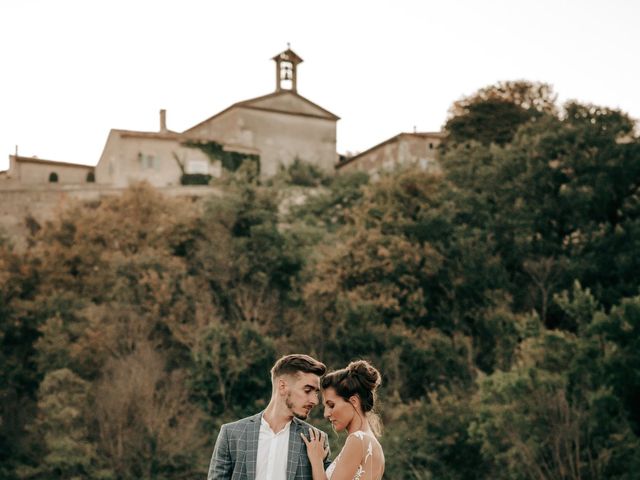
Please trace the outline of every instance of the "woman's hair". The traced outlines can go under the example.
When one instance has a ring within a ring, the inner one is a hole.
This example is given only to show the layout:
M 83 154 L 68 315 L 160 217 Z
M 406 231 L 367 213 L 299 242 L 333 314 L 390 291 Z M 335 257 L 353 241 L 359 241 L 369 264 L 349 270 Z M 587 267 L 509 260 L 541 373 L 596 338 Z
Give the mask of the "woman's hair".
M 381 423 L 375 409 L 377 400 L 377 390 L 381 383 L 381 376 L 378 370 L 365 360 L 360 360 L 349 363 L 345 368 L 331 372 L 324 376 L 321 381 L 321 385 L 322 389 L 333 388 L 338 395 L 347 401 L 355 394 L 359 397 L 361 406 L 375 434 L 379 436 L 381 432 Z

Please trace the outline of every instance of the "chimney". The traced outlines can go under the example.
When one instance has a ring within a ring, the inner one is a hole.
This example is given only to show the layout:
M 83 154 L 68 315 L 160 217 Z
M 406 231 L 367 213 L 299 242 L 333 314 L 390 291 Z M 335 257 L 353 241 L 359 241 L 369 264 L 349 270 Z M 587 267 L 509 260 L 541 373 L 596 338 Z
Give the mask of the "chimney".
M 166 125 L 166 110 L 161 108 L 160 113 L 160 131 L 161 133 L 165 133 L 168 131 Z

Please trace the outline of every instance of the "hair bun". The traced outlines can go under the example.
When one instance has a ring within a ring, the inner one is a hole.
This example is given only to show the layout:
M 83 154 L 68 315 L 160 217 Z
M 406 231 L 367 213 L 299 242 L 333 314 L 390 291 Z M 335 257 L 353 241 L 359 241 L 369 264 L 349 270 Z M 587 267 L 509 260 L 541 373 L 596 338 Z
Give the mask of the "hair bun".
M 348 373 L 357 377 L 358 379 L 367 390 L 374 391 L 377 389 L 381 382 L 381 376 L 378 370 L 366 360 L 360 360 L 349 363 L 346 369 Z
M 378 370 L 366 360 L 358 360 L 350 363 L 344 368 L 332 372 L 324 376 L 321 381 L 321 386 L 323 390 L 330 388 L 335 389 L 335 392 L 346 401 L 350 401 L 351 396 L 357 395 L 360 400 L 360 407 L 371 423 L 372 428 L 376 435 L 380 435 L 381 429 L 380 421 L 375 411 L 377 400 L 377 390 L 381 383 L 381 376 Z

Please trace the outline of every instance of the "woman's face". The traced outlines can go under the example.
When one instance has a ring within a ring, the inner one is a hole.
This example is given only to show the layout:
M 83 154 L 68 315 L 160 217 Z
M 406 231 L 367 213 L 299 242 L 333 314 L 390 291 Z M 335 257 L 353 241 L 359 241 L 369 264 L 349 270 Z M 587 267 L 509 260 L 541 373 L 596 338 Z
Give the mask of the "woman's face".
M 351 422 L 355 414 L 355 410 L 352 404 L 345 400 L 337 394 L 334 388 L 329 387 L 323 391 L 324 413 L 324 417 L 330 421 L 336 431 L 340 431 L 346 428 Z

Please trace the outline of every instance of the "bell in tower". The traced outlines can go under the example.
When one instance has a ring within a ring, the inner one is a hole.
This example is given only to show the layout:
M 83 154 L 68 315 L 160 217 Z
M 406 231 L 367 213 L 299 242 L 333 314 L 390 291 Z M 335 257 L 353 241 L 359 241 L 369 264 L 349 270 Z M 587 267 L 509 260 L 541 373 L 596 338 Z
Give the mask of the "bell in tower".
M 288 49 L 272 58 L 276 63 L 276 91 L 288 90 L 293 92 L 297 92 L 297 64 L 304 62 L 297 54 L 290 49 L 290 45 L 288 44 Z

